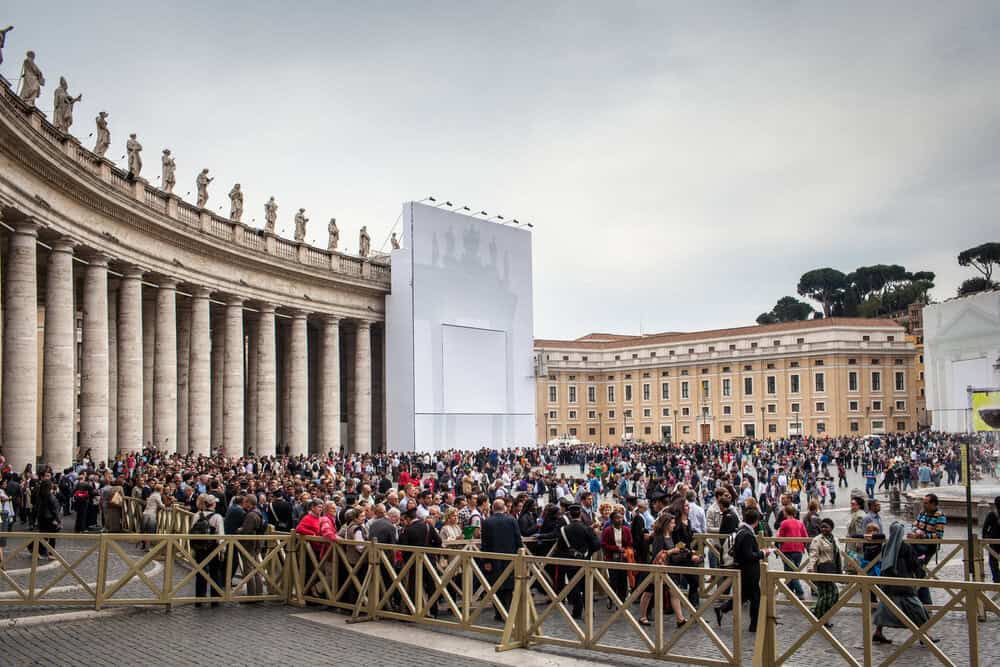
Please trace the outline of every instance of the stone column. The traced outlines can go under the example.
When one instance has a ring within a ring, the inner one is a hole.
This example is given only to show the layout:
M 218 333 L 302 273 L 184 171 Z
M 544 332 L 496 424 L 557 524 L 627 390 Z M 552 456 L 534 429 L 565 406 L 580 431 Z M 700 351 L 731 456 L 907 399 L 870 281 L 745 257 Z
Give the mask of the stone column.
M 197 455 L 209 455 L 211 448 L 211 410 L 212 406 L 211 371 L 211 362 L 212 340 L 210 332 L 210 314 L 209 289 L 201 287 L 194 289 L 192 296 L 190 327 L 190 350 L 188 376 L 188 445 L 189 453 Z
M 108 401 L 109 405 L 108 420 L 108 441 L 109 459 L 113 459 L 117 455 L 118 449 L 117 422 L 117 384 L 118 362 L 117 327 L 118 305 L 118 291 L 120 287 L 120 279 L 112 276 L 107 279 L 109 284 L 108 303 L 108 352 L 109 370 Z
M 177 303 L 177 316 L 178 320 L 177 335 L 177 372 L 178 376 L 177 387 L 177 452 L 185 456 L 189 451 L 190 447 L 189 442 L 189 372 L 191 329 L 191 309 L 189 301 L 185 299 Z
M 289 377 L 288 397 L 289 413 L 288 445 L 292 456 L 308 453 L 308 380 L 306 358 L 307 360 L 307 329 L 306 314 L 301 311 L 295 311 L 292 316 L 292 320 L 290 332 Z
M 329 451 L 340 452 L 340 373 L 339 318 L 334 315 L 325 315 L 322 320 L 320 357 L 321 361 L 318 404 L 319 420 L 320 453 L 324 454 Z
M 223 399 L 223 442 L 227 456 L 240 456 L 244 454 L 244 383 L 243 298 L 231 297 L 226 300 L 225 321 Z
M 258 454 L 256 419 L 258 408 L 258 374 L 257 370 L 258 358 L 257 349 L 258 337 L 256 333 L 257 323 L 255 319 L 249 317 L 244 320 L 245 327 L 246 355 L 245 367 L 246 369 L 245 380 L 246 389 L 245 394 L 246 398 L 244 416 L 244 432 L 245 448 L 248 453 Z
M 256 443 L 258 456 L 270 456 L 275 454 L 276 446 L 276 421 L 277 397 L 275 315 L 275 307 L 270 304 L 262 304 L 256 329 L 257 375 Z
M 108 330 L 107 257 L 95 254 L 89 261 L 85 274 L 83 298 L 83 333 L 81 367 L 80 414 L 80 447 L 82 452 L 89 450 L 95 465 L 108 458 L 108 376 Z
M 142 312 L 142 319 L 143 351 L 142 355 L 143 369 L 143 446 L 152 445 L 153 441 L 154 402 L 154 371 L 156 316 L 156 301 L 148 296 L 143 289 Z
M 177 452 L 177 350 L 176 293 L 177 279 L 165 278 L 160 281 L 157 291 L 154 372 L 154 423 L 153 437 L 154 445 L 157 449 L 170 453 Z
M 36 463 L 38 363 L 36 245 L 39 226 L 30 219 L 13 223 L 14 231 L 10 234 L 5 283 L 2 376 L 4 390 L 2 394 L 2 420 L 4 452 L 13 469 L 20 473 L 28 463 Z
M 144 409 L 143 332 L 142 270 L 136 267 L 129 267 L 124 272 L 119 288 L 119 299 L 117 327 L 118 355 L 117 401 L 118 439 L 117 452 L 124 453 L 140 451 L 143 446 Z
M 75 323 L 73 264 L 74 243 L 69 239 L 63 238 L 54 242 L 49 256 L 46 286 L 43 366 L 42 445 L 42 460 L 52 465 L 54 470 L 60 472 L 73 463 L 75 436 Z
M 371 349 L 370 322 L 362 320 L 357 323 L 357 331 L 355 343 L 355 363 L 354 416 L 355 424 L 353 435 L 352 451 L 358 453 L 371 453 Z
M 211 451 L 215 453 L 223 448 L 223 389 L 224 335 L 225 331 L 223 319 L 217 315 L 211 319 L 211 348 L 210 367 L 211 379 L 210 383 L 211 429 Z

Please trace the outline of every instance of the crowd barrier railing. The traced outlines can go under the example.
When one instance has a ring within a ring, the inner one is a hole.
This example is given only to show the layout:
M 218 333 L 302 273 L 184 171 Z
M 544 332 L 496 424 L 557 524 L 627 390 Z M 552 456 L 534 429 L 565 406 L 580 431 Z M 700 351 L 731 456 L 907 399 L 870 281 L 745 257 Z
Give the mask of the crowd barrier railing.
M 993 613 L 1000 613 L 996 598 L 1000 591 L 1000 584 L 932 579 L 911 579 L 771 570 L 762 562 L 760 576 L 762 595 L 753 663 L 754 667 L 781 667 L 794 659 L 800 661 L 808 658 L 798 655 L 810 639 L 818 637 L 826 648 L 831 648 L 849 665 L 869 667 L 874 664 L 888 665 L 904 659 L 904 652 L 918 642 L 941 663 L 947 665 L 966 664 L 979 666 L 981 645 L 979 610 L 984 608 Z M 800 579 L 812 585 L 825 582 L 839 587 L 837 601 L 818 618 L 805 603 L 796 597 L 789 585 L 791 579 Z M 902 589 L 913 591 L 918 587 L 927 588 L 940 603 L 926 608 L 928 620 L 919 626 L 906 615 L 895 595 Z M 904 641 L 897 640 L 877 656 L 874 649 L 875 614 L 880 605 L 910 634 Z M 948 643 L 949 656 L 931 634 L 932 628 L 939 627 L 946 618 L 954 619 L 953 614 L 960 614 L 968 642 Z M 838 627 L 848 624 L 851 640 L 861 642 L 861 656 L 841 641 L 827 624 L 835 619 Z M 789 614 L 804 621 L 804 629 L 797 626 L 787 613 L 780 617 L 785 629 L 779 637 L 777 606 L 784 602 Z M 849 616 L 843 611 L 857 608 L 857 614 Z

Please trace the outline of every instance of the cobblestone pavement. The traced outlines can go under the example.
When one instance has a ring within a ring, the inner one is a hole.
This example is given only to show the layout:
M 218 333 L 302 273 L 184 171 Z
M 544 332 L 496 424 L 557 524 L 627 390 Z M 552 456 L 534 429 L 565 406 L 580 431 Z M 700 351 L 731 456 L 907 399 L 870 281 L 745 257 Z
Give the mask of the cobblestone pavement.
M 412 664 L 442 667 L 487 667 L 495 663 L 471 660 L 466 657 L 394 641 L 390 638 L 376 638 L 291 617 L 300 610 L 280 605 L 255 604 L 211 609 L 186 607 L 169 612 L 147 611 L 86 621 L 0 628 L 0 664 L 18 667 L 49 665 L 61 667 L 68 664 L 131 666 L 186 665 L 196 666 L 281 665 L 309 666 L 349 663 L 375 667 Z

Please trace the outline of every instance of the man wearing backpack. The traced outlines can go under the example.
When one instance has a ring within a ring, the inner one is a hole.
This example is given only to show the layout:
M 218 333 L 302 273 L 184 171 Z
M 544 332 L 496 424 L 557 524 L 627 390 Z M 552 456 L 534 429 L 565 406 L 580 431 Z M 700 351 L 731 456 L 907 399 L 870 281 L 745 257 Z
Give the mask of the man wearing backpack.
M 759 564 L 769 556 L 772 549 L 759 550 L 756 539 L 756 530 L 761 517 L 758 510 L 751 508 L 745 511 L 743 521 L 734 534 L 727 538 L 723 550 L 723 566 L 739 568 L 741 577 L 741 601 L 750 601 L 750 617 L 749 632 L 756 633 L 760 602 L 760 575 Z M 717 623 L 721 628 L 723 614 L 732 610 L 733 602 L 731 597 L 722 605 L 715 608 Z
M 588 561 L 593 554 L 600 549 L 600 542 L 591 527 L 582 520 L 583 515 L 582 506 L 578 504 L 572 504 L 568 510 L 570 523 L 557 530 L 556 557 Z M 585 579 L 581 577 L 567 597 L 572 607 L 572 615 L 574 619 L 581 619 L 584 606 L 583 592 Z M 578 567 L 560 567 L 562 578 L 560 584 L 561 589 L 577 574 Z
M 218 540 L 209 538 L 224 535 L 223 521 L 222 516 L 216 513 L 217 498 L 210 494 L 203 494 L 198 498 L 197 505 L 199 510 L 189 531 L 191 535 L 204 537 L 191 540 L 191 551 L 198 564 L 202 564 L 209 555 L 218 545 Z M 222 590 L 224 585 L 224 559 L 219 557 L 225 552 L 220 552 L 201 565 L 207 577 L 201 571 L 196 575 L 195 586 L 195 594 L 197 598 L 207 597 L 214 598 L 219 594 L 209 583 L 208 577 Z M 198 602 L 194 606 L 201 607 L 202 603 Z M 212 608 L 219 604 L 212 601 Z

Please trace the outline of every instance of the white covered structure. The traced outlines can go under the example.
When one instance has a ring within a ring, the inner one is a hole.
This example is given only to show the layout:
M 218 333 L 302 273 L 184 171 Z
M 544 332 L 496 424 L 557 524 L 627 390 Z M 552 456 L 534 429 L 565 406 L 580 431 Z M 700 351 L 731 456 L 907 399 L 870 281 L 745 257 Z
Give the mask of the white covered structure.
M 393 451 L 431 451 L 535 444 L 535 383 L 532 362 L 533 343 L 531 234 L 526 230 L 418 203 L 406 203 L 403 212 L 405 248 L 392 251 L 392 292 L 386 299 L 387 321 L 386 369 L 388 450 Z
M 994 290 L 929 305 L 923 311 L 923 324 L 925 351 L 926 405 L 933 429 L 951 432 L 964 432 L 970 429 L 968 387 L 983 388 L 1000 388 L 1000 291 Z

